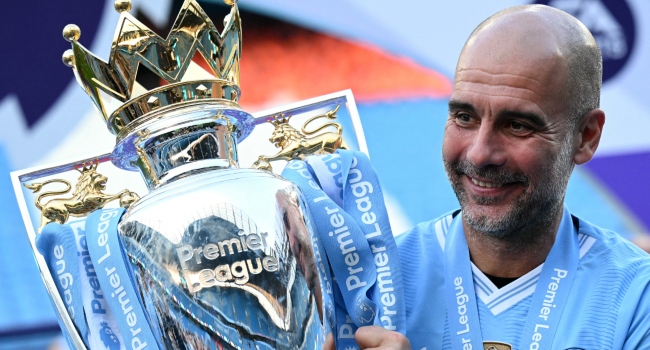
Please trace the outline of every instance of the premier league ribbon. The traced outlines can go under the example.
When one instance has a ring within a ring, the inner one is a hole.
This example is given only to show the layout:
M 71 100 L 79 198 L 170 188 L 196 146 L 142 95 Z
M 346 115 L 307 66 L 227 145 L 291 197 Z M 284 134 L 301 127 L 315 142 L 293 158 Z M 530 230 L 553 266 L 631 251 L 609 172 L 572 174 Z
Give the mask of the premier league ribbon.
M 61 225 L 57 223 L 50 223 L 44 227 L 41 234 L 36 237 L 36 245 L 39 251 L 43 256 L 47 264 L 53 278 L 59 294 L 71 319 L 85 343 L 88 344 L 88 331 L 84 317 L 84 310 L 82 300 L 82 294 L 79 276 L 78 253 L 73 232 L 69 225 Z M 73 347 L 68 334 L 64 332 L 68 344 Z M 64 328 L 59 318 L 60 325 L 63 330 Z
M 283 172 L 283 176 L 297 184 L 301 189 L 307 200 L 316 228 L 337 282 L 334 294 L 334 299 L 337 307 L 336 314 L 338 331 L 337 336 L 337 345 L 354 348 L 356 344 L 354 340 L 354 329 L 359 326 L 372 325 L 376 316 L 376 304 L 368 297 L 370 288 L 375 282 L 376 273 L 372 261 L 373 257 L 369 246 L 356 222 L 322 191 L 309 171 L 306 163 L 298 161 L 291 161 Z M 351 326 L 341 311 L 341 307 L 346 310 L 353 322 Z M 343 303 L 338 297 L 339 290 Z
M 97 272 L 97 278 L 105 293 L 104 297 L 113 312 L 115 322 L 122 333 L 123 344 L 126 348 L 135 350 L 159 348 L 137 293 L 132 283 L 133 277 L 119 237 L 117 225 L 124 211 L 122 208 L 99 209 L 89 215 L 86 221 L 87 243 L 89 252 Z
M 85 318 L 88 329 L 88 344 L 90 349 L 106 348 L 113 349 L 125 349 L 120 332 L 113 316 L 113 313 L 107 303 L 105 294 L 99 281 L 98 276 L 88 249 L 85 230 L 86 221 L 77 221 L 68 225 L 73 231 L 78 253 L 78 263 L 80 276 L 81 294 L 83 302 Z
M 579 258 L 579 246 L 570 214 L 565 208 L 555 242 L 544 264 L 531 302 L 526 321 L 517 349 L 551 349 L 554 337 L 577 270 Z M 471 268 L 469 252 L 460 216 L 453 221 L 449 230 L 450 234 L 445 247 L 445 296 L 453 349 L 461 350 L 472 349 L 483 349 L 483 343 Z
M 336 154 L 309 157 L 306 163 L 301 161 L 291 161 L 281 175 L 299 185 L 306 198 L 320 238 L 336 280 L 334 297 L 337 308 L 337 328 L 336 336 L 338 348 L 356 348 L 354 333 L 357 327 L 368 325 L 380 325 L 387 329 L 405 333 L 405 322 L 403 294 L 397 249 L 391 231 L 380 185 L 367 157 L 362 152 L 340 151 Z

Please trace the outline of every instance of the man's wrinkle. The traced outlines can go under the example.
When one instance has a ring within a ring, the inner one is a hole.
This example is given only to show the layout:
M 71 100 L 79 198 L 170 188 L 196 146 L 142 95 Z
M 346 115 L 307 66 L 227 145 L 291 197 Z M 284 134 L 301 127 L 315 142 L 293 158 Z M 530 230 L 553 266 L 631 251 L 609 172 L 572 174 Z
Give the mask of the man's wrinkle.
M 490 72 L 484 69 L 476 68 L 462 68 L 458 70 L 458 75 L 459 75 L 463 72 L 480 72 L 494 76 L 516 77 L 534 82 L 539 84 L 543 83 L 539 80 L 529 77 L 523 76 L 518 74 L 506 73 L 496 73 Z

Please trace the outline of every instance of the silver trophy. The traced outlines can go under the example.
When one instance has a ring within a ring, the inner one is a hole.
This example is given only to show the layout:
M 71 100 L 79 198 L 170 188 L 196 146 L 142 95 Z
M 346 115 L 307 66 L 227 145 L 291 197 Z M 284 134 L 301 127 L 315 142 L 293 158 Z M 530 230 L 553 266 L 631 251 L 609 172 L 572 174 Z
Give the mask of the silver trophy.
M 120 17 L 108 64 L 96 57 L 77 42 L 81 31 L 74 25 L 65 26 L 64 36 L 73 46 L 62 57 L 99 110 L 117 141 L 112 153 L 49 168 L 13 173 L 12 177 L 34 250 L 34 236 L 50 222 L 63 223 L 87 216 L 93 210 L 118 203 L 128 209 L 117 227 L 136 287 L 158 345 L 170 349 L 321 349 L 326 330 L 321 286 L 312 239 L 314 234 L 301 192 L 294 184 L 273 173 L 270 162 L 303 158 L 311 154 L 330 153 L 341 147 L 366 150 L 362 133 L 344 143 L 343 126 L 332 121 L 344 108 L 352 118 L 352 127 L 360 128 L 349 92 L 259 114 L 257 118 L 239 108 L 239 64 L 241 40 L 241 22 L 235 1 L 226 1 L 232 8 L 220 34 L 195 0 L 186 0 L 167 39 L 161 38 L 128 13 L 130 1 L 115 1 Z M 273 129 L 267 137 L 280 150 L 255 157 L 252 169 L 238 168 L 238 146 L 258 125 Z M 105 193 L 108 177 L 99 173 L 98 165 L 110 161 L 117 168 L 140 172 L 148 193 L 133 189 L 134 183 L 127 181 L 129 189 L 112 194 Z M 35 253 L 45 284 L 74 346 L 87 348 L 71 321 L 42 257 Z M 134 82 L 138 65 L 144 65 L 168 83 L 148 91 Z M 62 173 L 76 170 L 80 175 L 72 191 L 72 179 L 61 179 Z M 43 188 L 54 181 L 66 185 L 66 190 L 45 192 Z M 210 69 L 205 70 L 191 60 L 195 52 L 204 58 Z M 302 128 L 291 126 L 289 119 L 302 122 Z M 69 197 L 46 199 L 71 192 Z

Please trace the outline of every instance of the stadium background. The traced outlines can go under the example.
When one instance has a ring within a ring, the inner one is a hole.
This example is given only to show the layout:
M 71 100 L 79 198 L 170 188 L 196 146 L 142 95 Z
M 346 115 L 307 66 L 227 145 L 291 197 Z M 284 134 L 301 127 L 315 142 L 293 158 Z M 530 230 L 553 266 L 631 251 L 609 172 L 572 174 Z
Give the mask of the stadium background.
M 456 59 L 467 36 L 476 25 L 499 9 L 535 0 L 396 1 L 328 0 L 240 0 L 244 31 L 241 69 L 242 107 L 251 112 L 349 88 L 355 95 L 373 163 L 384 187 L 394 232 L 399 233 L 424 220 L 428 220 L 457 206 L 441 166 L 440 147 Z M 81 26 L 81 43 L 106 60 L 118 16 L 109 0 L 61 0 L 45 2 L 10 2 L 1 22 L 3 53 L 0 57 L 3 76 L 0 86 L 0 302 L 0 349 L 43 349 L 57 345 L 58 326 L 32 256 L 10 183 L 9 171 L 82 157 L 108 149 L 115 143 L 88 98 L 77 85 L 69 68 L 61 63 L 60 56 L 70 45 L 61 38 L 61 28 L 70 22 Z M 590 221 L 637 241 L 644 241 L 650 225 L 650 185 L 646 179 L 650 169 L 650 116 L 647 83 L 650 71 L 650 2 L 643 0 L 539 0 L 573 14 L 591 30 L 601 46 L 605 66 L 602 105 L 607 114 L 606 130 L 595 158 L 584 166 L 577 167 L 565 201 L 571 210 Z M 178 0 L 136 0 L 131 12 L 165 38 L 182 1 Z M 200 2 L 218 24 L 229 9 L 215 0 Z

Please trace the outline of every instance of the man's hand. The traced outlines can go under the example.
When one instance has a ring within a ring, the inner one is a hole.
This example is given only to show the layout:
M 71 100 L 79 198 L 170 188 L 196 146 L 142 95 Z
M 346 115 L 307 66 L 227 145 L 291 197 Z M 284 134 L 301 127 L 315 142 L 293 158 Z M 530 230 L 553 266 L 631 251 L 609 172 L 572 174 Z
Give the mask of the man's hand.
M 390 331 L 378 326 L 367 326 L 359 328 L 355 334 L 355 339 L 361 349 L 407 350 L 411 349 L 408 339 L 403 335 L 397 332 Z M 335 350 L 334 343 L 334 339 L 331 333 L 327 337 L 322 350 Z

